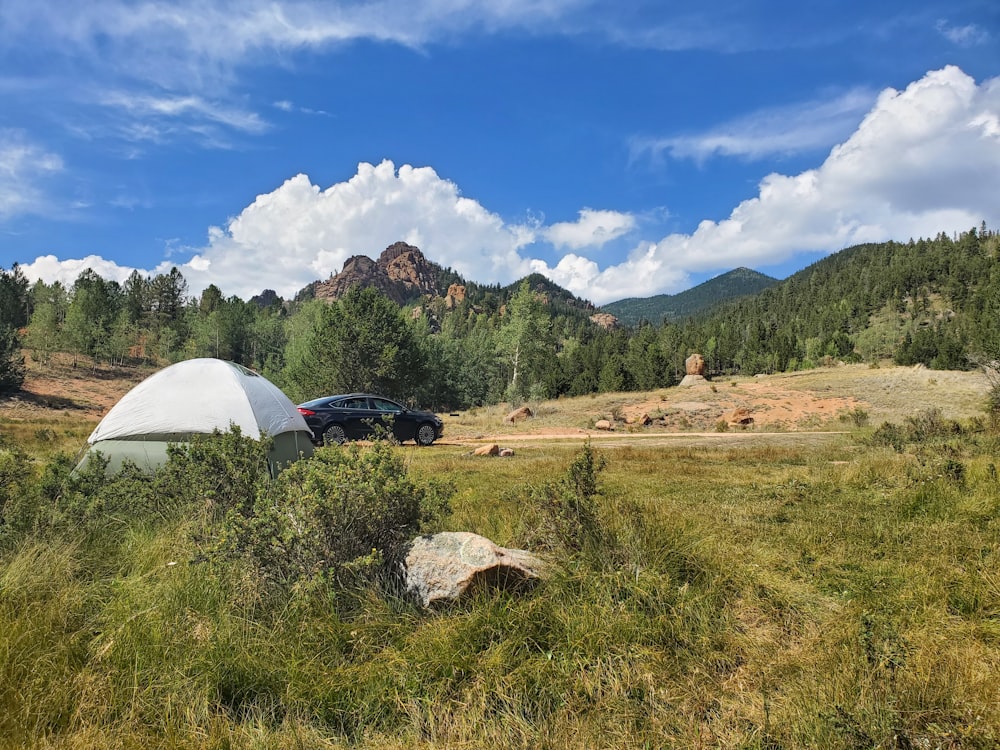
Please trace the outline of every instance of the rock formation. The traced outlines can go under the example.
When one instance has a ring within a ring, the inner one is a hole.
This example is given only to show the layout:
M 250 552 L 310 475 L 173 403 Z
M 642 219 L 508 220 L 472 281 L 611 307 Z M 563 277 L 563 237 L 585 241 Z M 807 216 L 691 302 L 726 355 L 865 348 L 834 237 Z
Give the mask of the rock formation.
M 602 328 L 609 330 L 614 330 L 620 327 L 619 319 L 608 313 L 596 313 L 590 316 L 590 320 Z
M 686 374 L 679 385 L 686 387 L 707 381 L 704 375 L 705 369 L 705 365 L 704 358 L 699 353 L 692 353 L 685 361 L 685 366 Z
M 533 416 L 533 414 L 530 408 L 526 406 L 523 406 L 511 412 L 506 416 L 504 421 L 512 424 L 521 421 L 523 421 Z
M 705 372 L 705 365 L 704 358 L 699 353 L 692 353 L 685 361 L 686 375 L 697 375 L 704 376 Z
M 414 540 L 403 561 L 403 572 L 406 591 L 417 598 L 426 607 L 439 603 L 455 601 L 481 587 L 504 589 L 522 589 L 540 580 L 544 570 L 544 564 L 539 558 L 527 551 L 500 547 L 485 537 L 467 532 L 443 532 L 433 535 L 422 536 Z
M 385 249 L 376 261 L 364 255 L 353 256 L 346 261 L 341 272 L 332 276 L 326 281 L 317 283 L 314 292 L 315 298 L 333 301 L 340 299 L 352 286 L 374 287 L 398 304 L 403 305 L 424 295 L 440 296 L 435 265 L 428 261 L 419 249 L 402 242 L 397 242 Z

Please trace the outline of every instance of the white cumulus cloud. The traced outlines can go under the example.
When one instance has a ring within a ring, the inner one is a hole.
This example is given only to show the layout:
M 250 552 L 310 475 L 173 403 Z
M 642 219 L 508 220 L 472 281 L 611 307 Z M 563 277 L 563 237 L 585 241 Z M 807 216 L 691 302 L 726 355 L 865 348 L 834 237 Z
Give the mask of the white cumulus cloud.
M 829 253 L 857 243 L 933 236 L 1000 221 L 1000 77 L 978 83 L 956 67 L 932 71 L 901 91 L 885 89 L 853 133 L 831 151 L 820 166 L 795 175 L 770 174 L 760 182 L 755 196 L 738 204 L 724 220 L 704 219 L 694 231 L 639 241 L 624 262 L 603 267 L 586 252 L 629 231 L 641 231 L 641 222 L 630 214 L 584 208 L 576 222 L 510 224 L 429 168 L 362 163 L 351 178 L 323 189 L 301 174 L 259 197 L 226 225 L 210 229 L 208 242 L 181 269 L 194 292 L 213 282 L 227 293 L 247 298 L 269 287 L 288 297 L 307 283 L 336 273 L 351 254 L 376 255 L 399 239 L 417 245 L 430 258 L 480 283 L 509 283 L 534 270 L 578 294 L 599 304 L 622 298 L 680 291 L 694 273 L 773 265 L 798 255 Z M 43 258 L 24 268 L 26 275 L 51 279 L 69 264 L 78 270 L 81 262 Z M 530 254 L 545 245 L 571 250 L 553 265 Z M 110 278 L 124 278 L 131 269 L 114 268 Z
M 224 228 L 212 228 L 208 245 L 181 269 L 195 289 L 214 283 L 227 292 L 246 297 L 268 287 L 287 297 L 311 282 L 341 270 L 345 259 L 358 254 L 376 257 L 387 246 L 401 239 L 415 245 L 438 264 L 451 267 L 470 280 L 510 282 L 527 272 L 528 267 L 518 250 L 535 237 L 531 228 L 508 224 L 474 200 L 463 196 L 453 182 L 440 178 L 432 168 L 403 165 L 397 170 L 393 162 L 386 160 L 377 165 L 361 162 L 354 177 L 321 190 L 305 175 L 297 175 L 269 194 L 260 195 Z
M 771 174 L 762 180 L 756 196 L 737 205 L 726 220 L 702 222 L 692 234 L 674 234 L 635 249 L 624 263 L 601 269 L 569 257 L 552 267 L 537 261 L 533 268 L 577 293 L 599 302 L 676 290 L 676 282 L 686 272 L 724 271 L 739 266 L 763 266 L 779 263 L 801 253 L 829 253 L 857 243 L 934 236 L 941 232 L 964 231 L 985 222 L 995 228 L 1000 222 L 1000 127 L 1000 79 L 994 78 L 979 84 L 959 69 L 951 66 L 929 73 L 902 91 L 886 89 L 850 138 L 834 148 L 820 167 L 795 175 Z
M 614 211 L 585 208 L 580 211 L 578 220 L 574 222 L 560 222 L 551 225 L 541 233 L 557 249 L 567 248 L 575 250 L 590 247 L 600 248 L 607 243 L 633 230 L 636 226 L 636 218 L 630 214 Z

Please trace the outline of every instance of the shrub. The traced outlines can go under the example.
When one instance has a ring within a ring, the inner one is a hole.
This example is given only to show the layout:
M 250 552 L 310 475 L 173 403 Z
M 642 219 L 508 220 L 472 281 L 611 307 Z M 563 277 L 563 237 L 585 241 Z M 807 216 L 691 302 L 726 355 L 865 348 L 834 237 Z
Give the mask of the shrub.
M 7 535 L 15 528 L 21 525 L 17 520 L 26 496 L 30 493 L 29 489 L 34 478 L 34 474 L 27 454 L 15 448 L 8 448 L 0 443 L 0 535 Z
M 527 490 L 530 510 L 527 521 L 531 528 L 529 546 L 561 550 L 572 555 L 599 552 L 611 539 L 600 519 L 596 502 L 599 495 L 598 474 L 606 465 L 605 458 L 596 456 L 588 442 L 574 459 L 562 477 L 539 487 Z
M 853 409 L 842 412 L 839 416 L 840 421 L 851 422 L 854 426 L 859 428 L 864 427 L 868 424 L 869 417 L 869 413 L 860 407 L 856 407 Z
M 903 430 L 899 425 L 889 422 L 884 422 L 881 426 L 877 428 L 867 440 L 868 444 L 877 447 L 891 447 L 897 451 L 902 451 L 905 443 L 905 438 Z
M 386 441 L 377 441 L 369 448 L 353 444 L 345 448 L 334 446 L 319 449 L 312 458 L 292 464 L 276 480 L 259 489 L 252 508 L 236 503 L 230 506 L 219 551 L 224 556 L 246 558 L 253 563 L 265 582 L 285 584 L 307 581 L 319 577 L 370 576 L 385 562 L 395 562 L 407 542 L 417 533 L 438 522 L 448 510 L 448 502 L 453 490 L 450 485 L 428 481 L 420 484 L 409 478 L 401 458 Z
M 234 426 L 228 433 L 216 431 L 210 435 L 195 435 L 189 443 L 168 446 L 169 462 L 157 474 L 158 482 L 171 497 L 171 504 L 180 507 L 202 506 L 207 512 L 210 520 L 222 520 L 231 510 L 243 515 L 250 515 L 257 495 L 270 483 L 267 455 L 271 445 L 269 440 L 256 440 L 243 436 L 239 428 Z

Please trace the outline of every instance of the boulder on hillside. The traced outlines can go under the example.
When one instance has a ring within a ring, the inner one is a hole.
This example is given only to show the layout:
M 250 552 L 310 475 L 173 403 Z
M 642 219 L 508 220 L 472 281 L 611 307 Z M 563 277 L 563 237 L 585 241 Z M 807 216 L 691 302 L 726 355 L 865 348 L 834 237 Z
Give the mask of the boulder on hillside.
M 607 313 L 596 313 L 590 316 L 591 321 L 600 327 L 606 330 L 616 330 L 621 326 L 618 318 L 611 314 Z
M 705 370 L 705 362 L 703 356 L 697 353 L 692 353 L 685 361 L 685 365 L 686 375 L 693 375 L 704 376 Z
M 466 295 L 466 286 L 454 283 L 449 286 L 449 287 L 445 296 L 445 307 L 450 310 L 453 309 L 465 299 Z
M 528 406 L 523 406 L 509 413 L 505 418 L 505 422 L 513 423 L 526 420 L 534 415 Z
M 740 407 L 733 410 L 726 418 L 727 423 L 731 426 L 747 426 L 753 424 L 754 420 L 750 410 L 744 407 Z
M 542 578 L 545 564 L 529 551 L 499 547 L 487 538 L 468 532 L 443 532 L 438 534 L 421 536 L 413 541 L 402 564 L 406 591 L 417 598 L 425 607 L 458 600 L 479 588 L 520 590 L 535 584 Z
M 611 421 L 606 419 L 596 420 L 594 427 L 599 430 L 610 431 L 613 429 L 613 425 Z

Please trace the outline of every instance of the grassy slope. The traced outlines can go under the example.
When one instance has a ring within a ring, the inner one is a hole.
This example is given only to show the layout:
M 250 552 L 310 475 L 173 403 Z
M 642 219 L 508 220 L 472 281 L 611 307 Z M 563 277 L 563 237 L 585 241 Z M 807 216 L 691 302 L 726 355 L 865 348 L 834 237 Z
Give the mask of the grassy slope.
M 995 460 L 998 441 L 990 432 L 956 435 L 946 429 L 896 450 L 866 446 L 853 435 L 833 436 L 819 443 L 679 446 L 620 443 L 600 450 L 608 459 L 600 505 L 604 525 L 619 537 L 602 563 L 563 559 L 551 581 L 529 596 L 488 595 L 434 614 L 362 593 L 348 617 L 318 599 L 274 611 L 247 597 L 253 587 L 192 564 L 191 540 L 179 529 L 128 524 L 97 549 L 49 540 L 5 550 L 0 569 L 0 747 L 672 747 L 993 747 L 1000 739 L 1000 507 Z M 477 531 L 504 545 L 521 546 L 529 537 L 522 489 L 564 472 L 578 446 L 564 443 L 527 443 L 512 460 L 472 458 L 461 445 L 403 449 L 413 476 L 449 476 L 457 485 L 449 528 Z M 919 417 L 915 402 L 961 412 L 967 396 L 948 402 L 947 374 L 929 374 L 924 397 L 899 387 L 903 373 L 884 369 L 850 381 L 841 372 L 795 377 L 801 387 L 860 393 L 885 414 Z

